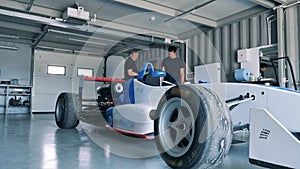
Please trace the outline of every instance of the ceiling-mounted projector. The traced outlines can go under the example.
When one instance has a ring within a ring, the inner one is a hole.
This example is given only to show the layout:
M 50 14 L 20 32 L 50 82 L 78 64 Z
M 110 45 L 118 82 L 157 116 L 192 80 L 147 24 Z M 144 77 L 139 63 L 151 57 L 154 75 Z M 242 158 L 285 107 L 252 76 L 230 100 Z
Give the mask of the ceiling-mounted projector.
M 89 13 L 88 11 L 84 11 L 84 8 L 78 4 L 75 4 L 71 7 L 67 7 L 63 14 L 63 19 L 67 21 L 65 22 L 77 24 L 82 24 L 80 25 L 87 23 L 89 20 Z

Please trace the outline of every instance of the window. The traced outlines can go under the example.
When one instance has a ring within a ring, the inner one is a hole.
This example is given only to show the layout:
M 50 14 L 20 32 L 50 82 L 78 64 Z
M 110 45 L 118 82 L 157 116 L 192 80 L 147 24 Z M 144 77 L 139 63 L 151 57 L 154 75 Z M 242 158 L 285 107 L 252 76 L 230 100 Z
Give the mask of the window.
M 66 73 L 66 67 L 64 66 L 58 66 L 48 65 L 47 70 L 47 74 L 52 75 L 64 75 L 65 77 Z
M 80 75 L 87 76 L 93 76 L 93 69 L 85 68 L 78 68 L 77 71 L 77 76 L 82 76 Z

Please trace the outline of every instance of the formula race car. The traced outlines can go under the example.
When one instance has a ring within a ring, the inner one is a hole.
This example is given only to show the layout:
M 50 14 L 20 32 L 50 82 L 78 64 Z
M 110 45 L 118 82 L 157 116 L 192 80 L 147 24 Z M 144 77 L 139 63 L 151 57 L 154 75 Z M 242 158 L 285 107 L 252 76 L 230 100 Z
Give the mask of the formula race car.
M 163 160 L 172 168 L 180 169 L 203 168 L 213 168 L 219 164 L 229 151 L 234 132 L 246 129 L 250 131 L 249 148 L 249 159 L 252 164 L 269 167 L 300 168 L 300 162 L 298 158 L 300 154 L 300 143 L 297 136 L 300 131 L 299 118 L 300 120 L 300 93 L 293 90 L 277 87 L 245 83 L 212 83 L 176 85 L 165 81 L 161 81 L 161 77 L 166 76 L 165 72 L 155 70 L 151 64 L 147 63 L 136 78 L 124 82 L 120 79 L 83 77 L 87 80 L 95 80 L 106 82 L 98 89 L 98 106 L 110 127 L 116 130 L 127 134 L 144 135 L 154 134 L 156 144 Z M 79 94 L 69 93 L 61 93 L 57 100 L 55 117 L 57 126 L 61 128 L 75 128 L 79 123 L 81 112 L 82 91 L 83 85 L 80 86 Z

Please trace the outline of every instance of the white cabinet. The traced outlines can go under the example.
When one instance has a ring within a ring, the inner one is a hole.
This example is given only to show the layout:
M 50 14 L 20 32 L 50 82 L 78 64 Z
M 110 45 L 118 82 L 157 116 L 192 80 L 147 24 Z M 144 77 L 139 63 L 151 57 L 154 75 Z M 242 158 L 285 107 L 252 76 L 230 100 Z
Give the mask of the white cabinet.
M 0 114 L 16 114 L 31 113 L 31 92 L 32 86 L 14 85 L 0 85 Z

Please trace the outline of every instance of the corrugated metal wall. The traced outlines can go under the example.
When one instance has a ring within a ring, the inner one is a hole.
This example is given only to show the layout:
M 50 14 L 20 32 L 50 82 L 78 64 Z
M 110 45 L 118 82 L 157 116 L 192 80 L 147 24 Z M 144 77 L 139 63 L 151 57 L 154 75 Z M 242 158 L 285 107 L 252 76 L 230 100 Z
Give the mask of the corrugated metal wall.
M 222 81 L 234 81 L 233 74 L 234 70 L 240 66 L 237 62 L 237 50 L 245 48 L 249 48 L 268 45 L 269 43 L 268 38 L 268 30 L 266 18 L 271 15 L 276 13 L 276 11 L 266 11 L 250 18 L 246 18 L 240 21 L 219 27 L 216 29 L 192 37 L 188 39 L 189 49 L 187 58 L 189 66 L 193 72 L 193 66 L 201 64 L 204 64 L 221 61 L 223 68 Z M 299 49 L 300 41 L 300 35 L 299 31 L 300 23 L 300 5 L 285 9 L 284 14 L 284 25 L 281 27 L 284 29 L 285 41 L 285 56 L 288 56 L 291 60 L 295 74 L 296 80 L 299 83 L 300 75 L 300 53 Z M 289 82 L 288 87 L 292 86 L 290 74 L 288 75 Z M 272 29 L 272 36 L 277 36 L 276 30 Z M 270 40 L 274 42 L 274 37 Z
M 196 35 L 188 39 L 188 54 L 187 58 L 190 69 L 192 72 L 195 65 L 206 64 L 217 62 L 221 62 L 223 70 L 221 76 L 223 81 L 234 81 L 233 73 L 235 69 L 239 68 L 239 64 L 237 62 L 237 50 L 244 48 L 250 48 L 264 45 L 268 45 L 268 41 L 267 26 L 266 18 L 273 13 L 270 12 L 265 12 L 255 16 L 233 23 L 228 24 L 198 35 Z
M 223 68 L 221 77 L 223 81 L 235 81 L 233 71 L 239 67 L 239 63 L 237 61 L 237 50 L 245 48 L 250 48 L 269 45 L 269 41 L 276 42 L 277 37 L 276 29 L 273 28 L 271 36 L 273 36 L 270 40 L 268 33 L 268 24 L 266 18 L 271 15 L 276 14 L 276 11 L 266 11 L 236 22 L 223 25 L 213 30 L 195 35 L 187 40 L 187 56 L 184 58 L 183 50 L 177 55 L 187 62 L 188 68 L 187 73 L 192 75 L 193 70 L 196 65 L 220 62 Z M 284 16 L 285 23 L 283 27 L 285 32 L 285 56 L 287 56 L 291 59 L 297 82 L 300 78 L 300 61 L 299 45 L 300 35 L 299 31 L 300 25 L 300 5 L 285 9 Z M 139 65 L 141 66 L 146 61 L 157 61 L 159 67 L 163 58 L 168 56 L 168 53 L 165 48 L 150 48 L 149 50 L 140 53 Z M 276 25 L 276 21 L 274 21 L 272 26 Z M 292 86 L 291 82 L 288 86 Z
M 187 55 L 184 59 L 184 50 L 177 54 L 179 58 L 180 56 L 187 63 L 188 67 L 187 74 L 192 74 L 195 65 L 213 63 L 218 62 L 222 63 L 223 70 L 222 73 L 222 81 L 234 81 L 233 75 L 233 71 L 239 67 L 239 65 L 236 58 L 238 49 L 255 47 L 269 44 L 268 43 L 267 25 L 266 18 L 273 13 L 269 11 L 245 19 L 235 23 L 231 23 L 227 25 L 222 26 L 210 31 L 199 34 L 187 39 Z M 150 48 L 149 50 L 140 52 L 139 61 L 138 65 L 141 67 L 146 61 L 156 61 L 159 69 L 163 58 L 168 56 L 167 47 L 163 48 Z M 192 76 L 188 76 L 191 80 L 193 79 Z
M 141 51 L 139 57 L 138 62 L 139 67 L 141 68 L 141 67 L 146 61 L 150 61 L 155 63 L 156 61 L 156 68 L 160 68 L 161 63 L 163 58 L 167 57 L 168 55 L 168 50 L 167 52 L 166 48 L 149 48 L 149 50 L 143 51 Z
M 168 57 L 168 45 L 165 45 L 165 47 L 156 48 L 158 47 L 149 48 L 148 50 L 143 50 L 139 52 L 138 67 L 140 69 L 141 69 L 145 62 L 152 62 L 155 68 L 157 69 L 161 69 L 161 64 L 163 59 L 167 57 Z M 180 44 L 182 45 L 175 45 L 178 47 L 177 50 L 177 57 L 181 58 L 185 63 L 186 61 L 186 57 L 185 59 L 186 53 L 186 52 L 184 44 Z

